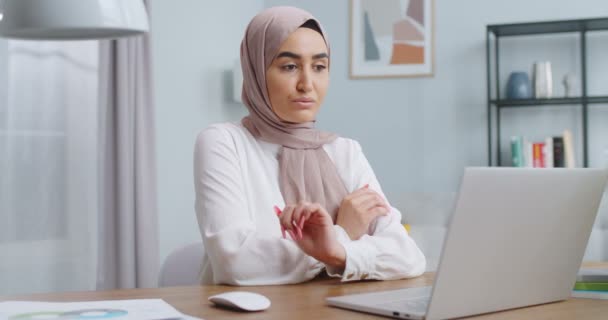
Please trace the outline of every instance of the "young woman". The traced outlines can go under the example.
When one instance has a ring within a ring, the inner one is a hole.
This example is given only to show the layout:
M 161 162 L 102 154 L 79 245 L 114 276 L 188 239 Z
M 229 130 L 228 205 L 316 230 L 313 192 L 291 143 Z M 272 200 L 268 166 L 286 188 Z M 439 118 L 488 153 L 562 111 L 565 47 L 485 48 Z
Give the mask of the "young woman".
M 205 249 L 201 282 L 240 285 L 261 285 L 296 283 L 310 280 L 324 270 L 331 276 L 340 277 L 344 281 L 367 279 L 394 279 L 417 276 L 425 272 L 425 257 L 402 226 L 400 212 L 389 205 L 358 142 L 314 129 L 314 122 L 329 85 L 330 52 L 327 37 L 321 25 L 310 13 L 294 7 L 273 7 L 265 10 L 254 17 L 248 26 L 241 47 L 241 61 L 244 79 L 242 98 L 250 113 L 239 123 L 215 124 L 202 131 L 196 139 L 194 162 L 197 215 Z

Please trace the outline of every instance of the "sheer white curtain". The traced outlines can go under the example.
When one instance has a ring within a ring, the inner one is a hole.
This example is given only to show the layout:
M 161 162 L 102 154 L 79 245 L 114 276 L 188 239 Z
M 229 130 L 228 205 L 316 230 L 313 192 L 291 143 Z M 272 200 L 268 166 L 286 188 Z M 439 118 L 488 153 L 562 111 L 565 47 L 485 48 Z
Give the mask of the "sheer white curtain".
M 5 88 L 0 100 L 0 294 L 95 289 L 97 265 L 97 215 L 98 207 L 97 174 L 98 148 L 97 139 L 98 41 L 59 42 L 45 41 L 2 41 L 4 69 L 1 86 Z

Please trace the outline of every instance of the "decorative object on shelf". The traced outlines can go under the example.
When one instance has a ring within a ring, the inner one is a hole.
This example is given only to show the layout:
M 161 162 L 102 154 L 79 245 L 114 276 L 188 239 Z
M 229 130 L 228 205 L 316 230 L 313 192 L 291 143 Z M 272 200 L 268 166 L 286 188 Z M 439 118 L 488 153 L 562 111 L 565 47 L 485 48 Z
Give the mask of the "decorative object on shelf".
M 567 73 L 564 77 L 562 83 L 564 85 L 565 91 L 565 97 L 573 97 L 577 96 L 578 84 L 578 79 L 576 75 L 572 73 Z
M 536 99 L 543 98 L 551 98 L 553 91 L 553 85 L 551 65 L 550 61 L 541 61 L 535 63 L 533 68 L 534 88 L 534 95 Z
M 506 93 L 507 95 L 507 99 L 528 99 L 532 98 L 532 90 L 530 80 L 528 74 L 525 72 L 517 71 L 519 72 L 512 72 L 509 76 Z
M 350 78 L 394 77 L 433 76 L 434 45 L 434 0 L 386 0 L 382 1 L 366 0 L 351 0 L 350 19 Z
M 0 36 L 11 38 L 37 40 L 69 40 L 92 39 L 114 38 L 137 35 L 147 32 L 149 28 L 147 12 L 142 0 L 9 0 L 2 0 L 0 4 Z

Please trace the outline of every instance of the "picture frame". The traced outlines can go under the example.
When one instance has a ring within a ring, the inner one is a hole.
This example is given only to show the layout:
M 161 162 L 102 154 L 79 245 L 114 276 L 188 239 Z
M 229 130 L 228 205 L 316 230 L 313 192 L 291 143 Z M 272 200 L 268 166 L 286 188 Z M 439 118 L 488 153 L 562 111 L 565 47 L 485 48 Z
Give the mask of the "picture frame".
M 434 53 L 435 49 L 434 36 L 434 0 L 350 0 L 350 79 L 371 78 L 428 77 L 434 75 Z

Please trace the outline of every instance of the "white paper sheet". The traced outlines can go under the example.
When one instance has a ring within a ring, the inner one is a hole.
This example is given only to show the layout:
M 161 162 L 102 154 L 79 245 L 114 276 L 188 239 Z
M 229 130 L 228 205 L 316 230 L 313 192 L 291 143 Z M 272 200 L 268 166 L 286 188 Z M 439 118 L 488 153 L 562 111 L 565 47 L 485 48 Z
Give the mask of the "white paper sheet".
M 0 302 L 0 319 L 15 320 L 90 320 L 94 319 L 99 320 L 142 320 L 197 319 L 183 314 L 161 299 L 137 299 L 135 300 L 120 300 L 98 301 L 76 302 L 62 302 L 12 301 Z
M 608 300 L 608 292 L 594 291 L 585 291 L 573 290 L 572 293 L 572 297 L 575 298 L 582 298 L 597 299 Z
M 608 282 L 608 268 L 581 268 L 577 275 L 576 281 L 587 282 Z

